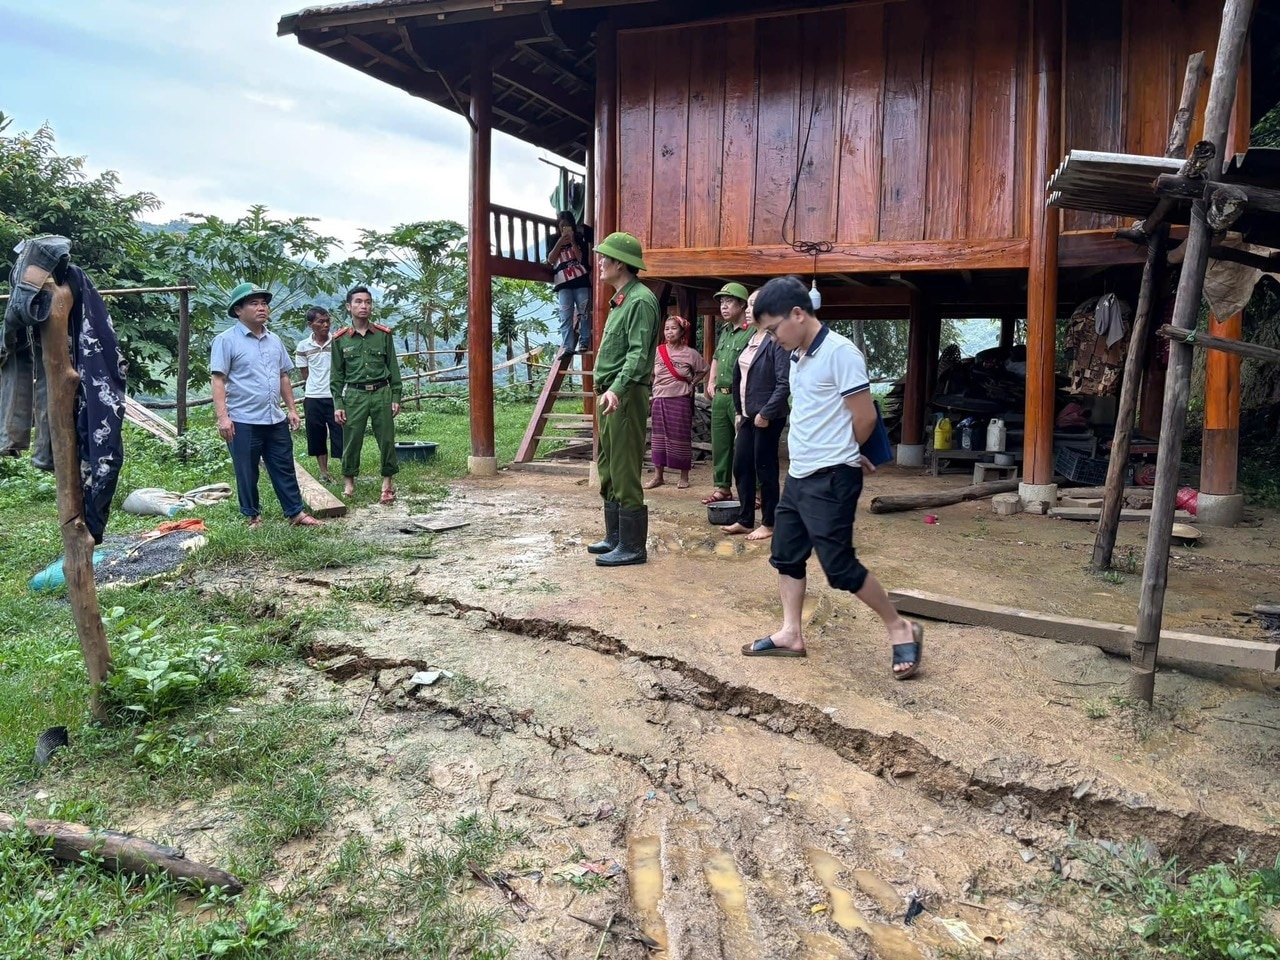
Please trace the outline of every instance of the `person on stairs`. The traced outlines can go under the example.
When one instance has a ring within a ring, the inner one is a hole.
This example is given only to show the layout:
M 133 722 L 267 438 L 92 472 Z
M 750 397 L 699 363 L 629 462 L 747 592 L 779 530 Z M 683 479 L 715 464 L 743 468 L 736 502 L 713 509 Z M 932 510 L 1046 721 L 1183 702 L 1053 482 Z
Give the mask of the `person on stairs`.
M 641 480 L 650 389 L 661 318 L 656 296 L 638 280 L 638 272 L 645 269 L 641 244 L 633 235 L 615 231 L 597 245 L 600 279 L 615 290 L 598 349 L 594 370 L 594 386 L 599 398 L 599 447 L 597 464 L 604 507 L 606 538 L 587 547 L 599 566 L 609 567 L 645 563 L 648 520 Z
M 728 283 L 716 294 L 723 322 L 718 331 L 706 392 L 711 402 L 711 435 L 714 491 L 702 503 L 707 504 L 732 499 L 732 469 L 734 454 L 736 412 L 732 396 L 733 373 L 742 352 L 751 336 L 751 325 L 746 314 L 748 291 L 742 283 Z
M 560 320 L 561 350 L 570 356 L 575 351 L 590 352 L 592 342 L 592 315 L 591 304 L 592 282 L 587 257 L 591 239 L 589 226 L 577 224 L 573 212 L 560 210 L 557 219 L 558 240 L 547 255 L 547 263 L 553 268 L 553 289 L 556 294 Z M 575 312 L 578 321 L 575 327 Z
M 280 338 L 266 329 L 272 293 L 246 282 L 231 291 L 228 315 L 239 322 L 214 338 L 211 350 L 212 393 L 219 435 L 227 443 L 234 470 L 240 512 L 248 519 L 250 529 L 262 527 L 258 486 L 260 464 L 264 465 L 287 520 L 294 526 L 318 526 L 322 523 L 306 513 L 295 471 L 291 431 L 301 426 L 289 376 L 294 367 Z M 281 409 L 282 399 L 288 413 Z
M 653 369 L 651 449 L 651 458 L 655 468 L 655 477 L 644 485 L 644 489 L 654 489 L 665 484 L 664 469 L 679 470 L 678 489 L 688 489 L 692 459 L 692 428 L 694 388 L 708 373 L 708 365 L 700 353 L 690 345 L 691 326 L 689 321 L 679 316 L 668 316 L 664 322 L 663 337 Z

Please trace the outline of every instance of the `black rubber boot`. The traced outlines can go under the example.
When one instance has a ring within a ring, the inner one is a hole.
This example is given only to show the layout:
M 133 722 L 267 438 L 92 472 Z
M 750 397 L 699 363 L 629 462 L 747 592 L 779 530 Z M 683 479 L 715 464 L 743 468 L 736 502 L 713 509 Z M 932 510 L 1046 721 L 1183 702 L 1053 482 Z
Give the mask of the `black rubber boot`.
M 646 563 L 647 558 L 646 544 L 647 538 L 648 514 L 646 506 L 635 509 L 619 509 L 619 544 L 615 549 L 596 558 L 597 565 L 608 567 Z
M 604 508 L 605 528 L 606 532 L 603 540 L 589 545 L 587 549 L 590 554 L 606 554 L 616 549 L 619 543 L 619 503 L 615 501 L 604 501 Z

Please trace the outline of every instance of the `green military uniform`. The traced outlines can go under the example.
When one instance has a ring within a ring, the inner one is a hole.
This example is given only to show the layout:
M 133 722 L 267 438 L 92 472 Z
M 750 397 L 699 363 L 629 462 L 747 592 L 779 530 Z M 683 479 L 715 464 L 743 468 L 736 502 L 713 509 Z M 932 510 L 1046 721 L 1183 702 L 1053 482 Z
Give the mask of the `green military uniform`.
M 644 505 L 641 479 L 654 359 L 660 331 L 659 308 L 655 295 L 637 279 L 632 279 L 612 300 L 594 365 L 594 388 L 599 395 L 611 390 L 619 399 L 619 407 L 612 414 L 600 416 L 598 466 L 603 499 L 617 503 L 623 509 L 638 509 Z
M 331 372 L 331 390 L 336 411 L 346 411 L 342 465 L 343 476 L 358 476 L 366 425 L 370 422 L 381 456 L 381 476 L 388 477 L 398 473 L 398 462 L 395 450 L 392 404 L 399 404 L 402 396 L 401 376 L 391 329 L 371 322 L 363 335 L 351 327 L 340 330 L 333 337 Z
M 717 336 L 714 358 L 716 365 L 716 382 L 712 385 L 711 436 L 713 460 L 713 484 L 718 489 L 731 489 L 732 471 L 736 433 L 735 421 L 736 415 L 732 394 L 733 375 L 740 356 L 750 340 L 752 333 L 751 325 L 745 322 L 736 328 L 722 323 Z

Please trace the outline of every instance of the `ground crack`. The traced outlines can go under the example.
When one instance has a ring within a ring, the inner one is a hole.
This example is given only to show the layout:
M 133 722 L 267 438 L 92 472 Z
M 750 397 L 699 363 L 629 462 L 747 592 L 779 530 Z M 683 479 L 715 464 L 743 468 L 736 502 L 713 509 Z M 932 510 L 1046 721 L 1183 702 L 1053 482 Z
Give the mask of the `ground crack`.
M 1203 813 L 1165 810 L 1132 798 L 1118 799 L 1087 793 L 1080 797 L 1070 784 L 1048 790 L 1016 781 L 989 779 L 940 757 L 912 737 L 897 731 L 886 734 L 844 725 L 811 704 L 791 702 L 756 688 L 732 684 L 682 660 L 635 649 L 622 639 L 593 628 L 535 617 L 510 616 L 448 597 L 411 592 L 411 600 L 452 610 L 462 616 L 480 614 L 490 628 L 538 640 L 569 644 L 620 660 L 631 659 L 680 676 L 686 684 L 663 685 L 666 698 L 706 711 L 729 712 L 781 734 L 807 736 L 867 772 L 942 803 L 968 802 L 984 808 L 1011 794 L 1031 807 L 1033 818 L 1062 825 L 1073 823 L 1085 835 L 1116 839 L 1142 837 L 1153 841 L 1165 856 L 1177 855 L 1183 865 L 1191 868 L 1233 860 L 1241 849 L 1253 860 L 1274 863 L 1280 852 L 1280 836 L 1219 821 Z M 324 645 L 329 656 L 347 652 L 353 659 L 330 672 L 339 680 L 386 666 L 428 667 L 413 661 L 394 661 L 368 657 L 353 648 Z M 645 758 L 614 756 L 638 764 Z

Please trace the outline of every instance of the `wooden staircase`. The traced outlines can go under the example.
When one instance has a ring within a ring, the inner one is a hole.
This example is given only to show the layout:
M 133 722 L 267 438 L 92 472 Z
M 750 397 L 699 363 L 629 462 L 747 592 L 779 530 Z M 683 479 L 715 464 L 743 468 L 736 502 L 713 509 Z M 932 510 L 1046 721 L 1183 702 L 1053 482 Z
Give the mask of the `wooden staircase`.
M 560 398 L 575 398 L 584 401 L 584 407 L 591 409 L 595 404 L 585 402 L 594 399 L 591 364 L 595 353 L 587 351 L 574 354 L 559 353 L 555 357 L 512 465 L 513 469 L 539 469 L 532 464 L 554 468 L 556 472 L 585 473 L 588 468 L 585 463 L 590 457 L 594 444 L 594 413 L 555 413 L 554 408 Z M 562 456 L 556 460 L 535 460 L 540 442 L 556 440 L 576 441 L 566 450 L 557 450 Z M 582 356 L 584 369 L 572 369 L 573 355 Z M 569 458 L 578 459 L 578 463 L 571 463 Z

